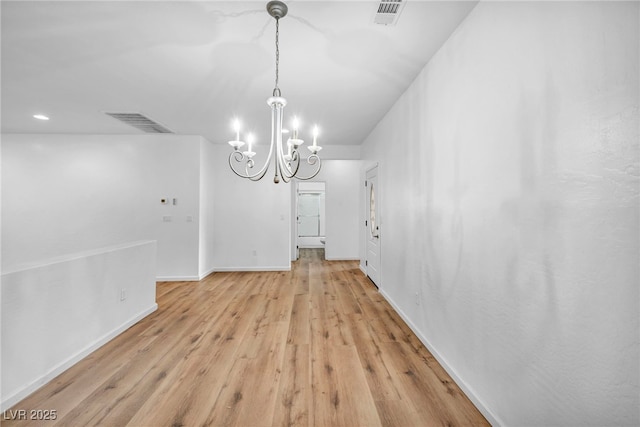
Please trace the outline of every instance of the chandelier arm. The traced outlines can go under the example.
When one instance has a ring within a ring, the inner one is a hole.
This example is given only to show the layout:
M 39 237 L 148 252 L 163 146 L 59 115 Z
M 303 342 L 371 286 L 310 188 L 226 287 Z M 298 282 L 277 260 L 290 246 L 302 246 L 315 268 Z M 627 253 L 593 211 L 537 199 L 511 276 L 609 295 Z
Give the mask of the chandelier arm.
M 300 165 L 300 156 L 297 150 L 292 151 L 292 158 L 288 163 L 282 159 L 284 164 L 284 168 L 283 175 L 286 175 L 288 179 L 295 177 L 298 172 Z M 295 162 L 295 167 L 293 170 L 291 167 L 291 162 Z
M 237 151 L 232 151 L 234 152 L 231 152 L 228 159 L 229 165 L 232 171 L 237 175 L 242 178 L 247 178 L 249 177 L 245 176 L 236 170 L 234 166 L 233 167 L 232 159 L 234 159 L 236 163 L 241 163 L 242 161 L 245 157 L 241 152 Z
M 299 156 L 295 156 L 295 151 L 292 155 L 292 160 L 286 161 L 283 156 L 278 158 L 278 163 L 281 176 L 283 182 L 288 183 L 294 178 L 297 171 L 299 167 Z M 296 161 L 296 167 L 294 172 L 291 168 L 289 163 L 292 161 Z
M 229 163 L 230 167 L 235 174 L 242 178 L 250 179 L 254 181 L 258 181 L 266 174 L 271 158 L 271 150 L 268 157 L 261 170 L 254 174 L 249 174 L 249 169 L 252 168 L 254 163 L 252 159 L 248 159 L 245 165 L 245 172 L 244 174 L 236 169 L 232 162 L 232 158 L 237 163 L 241 163 L 246 157 L 244 154 L 238 151 L 235 151 L 230 154 L 229 159 Z
M 291 181 L 291 177 L 282 172 L 282 169 L 281 172 L 281 178 L 282 182 L 287 183 L 289 183 Z
M 282 179 L 286 182 L 291 179 L 292 175 L 289 171 L 288 166 L 285 159 L 279 157 L 278 160 L 278 168 Z
M 276 161 L 274 162 L 276 167 L 276 175 L 273 181 L 277 183 L 281 181 L 285 183 L 289 182 L 291 178 L 286 172 L 286 165 L 284 164 L 284 160 L 281 154 L 276 153 Z
M 247 173 L 249 179 L 255 182 L 256 182 L 262 179 L 266 174 L 268 170 L 269 161 L 267 161 L 263 167 L 261 171 L 254 175 L 249 175 L 248 170 L 248 165 L 244 166 Z
M 321 160 L 317 154 L 311 154 L 307 159 L 307 164 L 311 165 L 312 166 L 317 164 L 317 168 L 316 169 L 311 175 L 304 177 L 303 177 L 296 175 L 296 179 L 301 180 L 309 180 L 317 176 L 320 171 L 321 167 Z
M 280 160 L 282 156 L 282 113 L 283 107 L 281 103 L 274 102 L 271 106 L 272 112 L 272 118 L 271 122 L 272 126 L 271 135 L 272 141 L 275 140 L 275 166 L 274 183 L 279 183 L 281 174 L 280 167 Z
M 273 150 L 273 138 L 271 142 L 268 156 L 262 168 L 257 173 L 253 174 L 249 174 L 249 169 L 253 167 L 254 163 L 253 159 L 248 159 L 245 165 L 245 172 L 244 174 L 236 170 L 232 162 L 232 157 L 236 163 L 241 163 L 246 157 L 242 152 L 238 151 L 234 151 L 230 154 L 229 159 L 229 163 L 230 167 L 234 173 L 240 177 L 252 180 L 253 181 L 258 181 L 264 177 L 268 169 L 269 165 L 271 161 Z
M 228 161 L 231 169 L 238 177 L 249 179 L 256 181 L 262 178 L 266 173 L 268 167 L 263 167 L 262 170 L 253 175 L 249 174 L 248 169 L 250 169 L 254 163 L 252 159 L 248 159 L 245 165 L 245 173 L 238 171 L 235 167 L 232 161 L 233 159 L 237 163 L 241 163 L 246 157 L 244 154 L 238 151 L 235 151 L 230 154 Z M 268 160 L 265 165 L 269 164 Z

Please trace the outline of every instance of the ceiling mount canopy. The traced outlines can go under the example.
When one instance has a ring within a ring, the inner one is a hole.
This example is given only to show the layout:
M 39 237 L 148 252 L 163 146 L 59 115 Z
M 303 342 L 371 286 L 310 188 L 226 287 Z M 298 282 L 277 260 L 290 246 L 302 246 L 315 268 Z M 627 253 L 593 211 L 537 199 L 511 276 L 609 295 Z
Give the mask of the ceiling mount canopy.
M 288 139 L 286 152 L 283 148 L 282 135 L 283 110 L 287 103 L 286 99 L 282 97 L 279 85 L 279 21 L 289 12 L 286 4 L 277 0 L 269 2 L 266 7 L 268 13 L 276 20 L 275 45 L 275 86 L 271 97 L 267 98 L 267 103 L 271 109 L 271 142 L 266 161 L 263 167 L 254 174 L 253 169 L 255 165 L 253 158 L 256 154 L 253 150 L 254 136 L 250 133 L 246 135 L 248 145 L 246 151 L 239 150 L 246 144 L 240 138 L 241 123 L 237 118 L 233 123 L 235 134 L 235 139 L 228 142 L 234 149 L 229 156 L 229 166 L 236 175 L 254 181 L 258 181 L 264 177 L 274 156 L 275 171 L 274 182 L 278 184 L 281 180 L 288 183 L 292 178 L 307 180 L 316 176 L 320 172 L 321 164 L 318 152 L 323 148 L 317 145 L 318 127 L 314 125 L 313 132 L 313 144 L 307 147 L 310 153 L 306 161 L 312 168 L 311 174 L 307 176 L 298 175 L 301 159 L 299 148 L 305 142 L 298 138 L 299 122 L 297 118 L 293 118 L 293 136 Z M 244 165 L 244 171 L 236 169 L 237 164 Z
M 288 8 L 286 4 L 282 2 L 277 0 L 273 0 L 268 3 L 266 7 L 268 12 L 273 18 L 278 19 L 285 17 L 288 11 Z

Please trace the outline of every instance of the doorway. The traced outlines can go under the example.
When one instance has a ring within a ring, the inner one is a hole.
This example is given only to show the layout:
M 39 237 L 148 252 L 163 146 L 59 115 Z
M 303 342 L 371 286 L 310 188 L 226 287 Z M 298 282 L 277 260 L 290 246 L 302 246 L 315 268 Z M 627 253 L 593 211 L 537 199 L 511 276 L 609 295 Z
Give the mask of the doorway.
M 380 233 L 380 193 L 378 183 L 378 167 L 376 166 L 366 171 L 365 188 L 366 197 L 365 210 L 365 219 L 366 253 L 365 266 L 367 275 L 378 288 L 380 281 L 380 264 L 381 256 Z
M 325 182 L 299 182 L 297 185 L 295 208 L 296 206 L 296 225 L 295 229 L 296 241 L 296 260 L 299 256 L 298 250 L 305 248 L 325 248 L 325 242 L 326 211 L 325 206 Z

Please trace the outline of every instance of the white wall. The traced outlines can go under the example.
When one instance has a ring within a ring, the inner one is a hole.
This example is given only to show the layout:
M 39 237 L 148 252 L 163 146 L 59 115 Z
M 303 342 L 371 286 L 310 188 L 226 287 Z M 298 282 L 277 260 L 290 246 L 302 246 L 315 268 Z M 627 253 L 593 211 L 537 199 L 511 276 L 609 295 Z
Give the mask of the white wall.
M 135 240 L 158 240 L 158 280 L 197 280 L 213 270 L 246 269 L 253 270 L 290 269 L 290 246 L 281 242 L 290 240 L 291 229 L 291 193 L 289 184 L 273 184 L 272 171 L 261 181 L 256 183 L 238 178 L 230 170 L 227 163 L 230 149 L 227 145 L 214 145 L 198 136 L 155 135 L 3 135 L 3 230 L 3 269 L 11 269 L 24 263 L 37 262 L 57 256 Z M 353 222 L 357 214 L 350 200 L 356 192 L 357 181 L 346 184 L 345 166 L 337 167 L 328 162 L 323 168 L 336 171 L 335 177 L 328 173 L 326 181 L 334 180 L 338 187 L 333 191 L 334 221 L 333 229 L 336 236 L 328 246 L 328 254 L 334 251 L 336 257 L 358 258 L 358 254 L 353 252 L 350 227 L 344 234 L 344 225 Z M 336 146 L 326 152 L 352 157 L 359 156 L 359 148 Z M 159 204 L 162 198 L 168 199 L 168 205 Z
M 325 258 L 331 260 L 356 260 L 360 259 L 358 239 L 359 233 L 358 225 L 361 218 L 361 209 L 359 171 L 362 166 L 360 160 L 360 146 L 335 146 L 326 146 L 320 153 L 322 159 L 322 168 L 318 175 L 310 181 L 299 181 L 303 182 L 322 182 L 326 183 L 325 204 Z M 301 176 L 311 175 L 312 169 L 305 164 L 303 159 L 301 166 Z M 296 238 L 292 235 L 292 259 L 295 259 Z M 291 188 L 291 199 L 295 201 L 295 188 Z M 292 205 L 292 219 L 296 213 Z
M 382 255 L 381 290 L 495 423 L 514 426 L 639 425 L 639 194 L 639 2 L 480 2 L 363 144 L 363 158 L 380 163 Z
M 314 179 L 314 181 L 325 183 L 325 214 L 326 218 L 325 235 L 325 258 L 329 260 L 360 260 L 359 245 L 359 226 L 361 217 L 360 186 L 360 178 L 361 160 L 344 160 L 330 159 L 323 160 L 321 172 Z
M 336 145 L 334 140 L 331 145 L 324 145 L 322 149 L 319 153 L 319 155 L 323 161 L 330 160 L 359 160 L 361 157 L 361 145 Z M 301 152 L 308 156 L 309 154 L 306 148 L 306 143 L 302 148 Z M 322 145 L 324 142 L 320 141 L 321 137 L 319 137 L 318 145 Z M 304 158 L 303 162 L 307 160 Z
M 208 143 L 200 137 L 165 135 L 121 135 L 99 136 L 75 135 L 2 135 L 2 403 L 5 409 L 155 309 L 155 279 L 199 279 L 199 216 L 211 210 L 200 211 L 200 150 L 208 151 Z M 211 238 L 210 227 L 203 230 L 203 263 L 211 264 L 209 257 Z M 148 240 L 152 243 L 136 244 L 131 242 Z M 168 199 L 168 204 L 161 204 L 161 198 Z M 207 216 L 207 226 L 213 220 Z
M 214 217 L 216 201 L 214 187 L 216 164 L 215 149 L 212 143 L 203 139 L 200 144 L 200 188 L 199 237 L 199 277 L 202 278 L 209 274 L 214 270 L 215 262 L 214 258 L 215 246 L 215 226 Z
M 226 145 L 215 145 L 214 187 L 215 199 L 213 216 L 215 217 L 214 230 L 215 240 L 214 255 L 216 271 L 290 270 L 291 189 L 288 183 L 273 184 L 273 167 L 261 181 L 255 182 L 237 177 L 228 167 L 228 157 L 231 151 L 230 146 Z M 255 162 L 261 166 L 264 160 Z
M 325 259 L 330 260 L 359 260 L 359 244 L 360 202 L 359 198 L 360 186 L 360 172 L 361 164 L 359 160 L 331 160 L 325 162 L 317 179 L 326 182 L 326 189 L 325 198 L 326 220 Z
M 199 274 L 199 240 L 200 154 L 202 138 L 194 136 L 158 135 L 118 135 L 98 136 L 76 135 L 3 135 L 2 170 L 2 271 L 58 256 L 136 240 L 158 240 L 157 276 L 163 279 L 197 279 Z M 161 205 L 160 198 L 169 198 L 169 204 Z M 171 217 L 171 222 L 163 222 L 164 216 Z M 177 198 L 177 205 L 172 204 L 172 198 Z
M 231 151 L 229 145 L 214 145 L 215 158 L 214 175 L 214 230 L 215 242 L 214 255 L 216 271 L 235 270 L 288 270 L 293 255 L 290 241 L 296 247 L 292 230 L 294 191 L 292 183 L 273 184 L 273 165 L 261 181 L 255 182 L 239 178 L 228 167 L 228 157 Z M 359 208 L 358 195 L 359 160 L 323 160 L 322 171 L 313 181 L 325 181 L 327 186 L 326 201 L 326 256 L 330 259 L 358 259 L 357 224 Z M 329 146 L 321 152 L 323 159 L 333 159 L 337 156 L 358 158 L 361 150 L 358 146 Z M 264 158 L 256 157 L 256 168 L 262 166 Z M 310 173 L 302 167 L 300 171 L 304 174 Z
M 155 290 L 156 242 L 136 242 L 68 255 L 23 269 L 3 271 L 1 293 L 1 371 L 0 410 L 5 410 L 156 309 Z

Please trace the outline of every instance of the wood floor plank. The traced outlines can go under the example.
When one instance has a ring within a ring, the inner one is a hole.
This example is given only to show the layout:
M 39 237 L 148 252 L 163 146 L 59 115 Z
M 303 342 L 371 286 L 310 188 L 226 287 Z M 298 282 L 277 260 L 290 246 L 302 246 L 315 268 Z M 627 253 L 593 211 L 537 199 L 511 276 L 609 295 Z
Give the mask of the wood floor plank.
M 299 261 L 293 263 L 291 272 L 215 272 L 199 282 L 162 282 L 157 285 L 158 310 L 145 318 L 10 409 L 55 409 L 59 417 L 45 425 L 54 426 L 275 426 L 374 426 L 489 425 L 486 421 L 353 261 L 323 261 L 323 250 L 301 250 Z M 2 426 L 43 425 L 35 421 L 5 418 Z
M 477 410 L 454 382 L 449 379 L 444 381 L 439 379 L 420 358 L 405 343 L 391 342 L 380 343 L 383 350 L 381 354 L 394 377 L 399 379 L 409 400 L 413 402 L 414 411 L 421 413 L 425 418 L 425 425 L 489 425 L 485 420 L 477 420 Z
M 409 405 L 405 399 L 401 399 L 399 400 L 384 400 L 376 401 L 377 410 L 381 421 L 384 426 L 420 427 L 435 425 L 438 424 L 431 424 L 420 412 L 415 410 L 409 402 Z M 457 425 L 452 423 L 442 425 L 449 426 Z
M 248 346 L 258 345 L 265 350 L 253 358 L 238 358 L 232 368 L 209 417 L 204 424 L 210 426 L 270 426 L 272 421 L 275 409 L 284 356 L 284 348 L 286 344 L 287 325 L 282 322 L 280 326 L 274 325 L 262 334 L 264 338 L 261 342 L 250 342 Z
M 381 424 L 375 404 L 359 361 L 355 346 L 340 346 L 326 345 L 322 341 L 318 347 L 312 341 L 311 378 L 312 390 L 313 426 L 339 427 L 362 426 L 380 426 Z
M 254 312 L 260 302 L 258 296 L 242 294 L 243 299 L 235 299 L 212 321 L 203 337 L 202 346 L 194 352 L 190 358 L 185 360 L 184 369 L 175 369 L 177 379 L 171 378 L 145 403 L 130 421 L 128 425 L 161 425 L 169 419 L 172 425 L 196 425 L 206 419 L 224 383 L 226 376 L 234 362 L 238 351 L 238 343 L 242 342 L 254 319 Z
M 362 314 L 362 310 L 358 301 L 351 288 L 350 282 L 348 280 L 348 276 L 345 275 L 343 271 L 331 272 L 331 282 L 335 291 L 340 307 L 340 312 L 347 315 L 354 314 Z
M 295 287 L 294 293 L 295 295 L 304 294 L 308 294 L 309 290 L 308 282 L 309 274 L 309 261 L 305 262 L 299 261 L 299 262 L 292 264 L 291 279 Z
M 353 335 L 360 362 L 374 400 L 378 401 L 383 400 L 396 400 L 401 399 L 401 394 L 394 380 L 382 357 L 382 351 L 378 343 L 373 337 L 373 333 L 368 322 L 362 316 L 356 315 L 351 315 L 351 324 L 354 329 Z
M 309 286 L 311 299 L 310 308 L 310 324 L 312 337 L 320 337 L 325 340 L 328 344 L 339 345 L 353 345 L 353 339 L 350 331 L 346 326 L 344 322 L 344 315 L 339 304 L 334 286 L 331 281 L 329 273 L 325 265 L 310 265 L 309 271 L 310 277 Z
M 60 420 L 59 425 L 64 426 L 91 425 L 104 425 L 109 422 L 113 425 L 124 425 L 137 411 L 144 402 L 166 378 L 166 372 L 174 367 L 176 363 L 193 349 L 201 338 L 201 334 L 196 327 L 200 322 L 202 316 L 194 312 L 187 315 L 183 315 L 179 318 L 182 328 L 177 328 L 175 335 L 166 334 L 151 343 L 148 350 L 134 358 L 111 376 L 108 380 L 90 395 L 73 410 Z M 104 405 L 95 405 L 95 401 L 107 403 Z
M 311 378 L 309 362 L 309 344 L 288 344 L 286 347 L 280 387 L 274 410 L 273 426 L 306 427 L 310 425 L 309 403 L 311 400 Z
M 104 346 L 82 360 L 71 369 L 64 372 L 54 379 L 44 388 L 40 391 L 29 396 L 20 403 L 19 407 L 28 411 L 46 408 L 56 409 L 56 418 L 61 419 L 80 404 L 84 399 L 112 376 L 114 371 L 118 371 L 126 365 L 129 359 L 133 357 L 140 351 L 140 346 L 145 349 L 156 337 L 132 340 L 131 337 L 136 338 L 129 330 L 125 332 L 126 337 L 120 336 L 121 340 L 124 344 L 122 349 L 111 346 Z
M 287 339 L 287 344 L 301 345 L 305 345 L 309 344 L 310 326 L 309 327 L 310 317 L 309 298 L 308 294 L 298 294 L 294 296 L 292 304 L 289 327 L 289 331 Z

